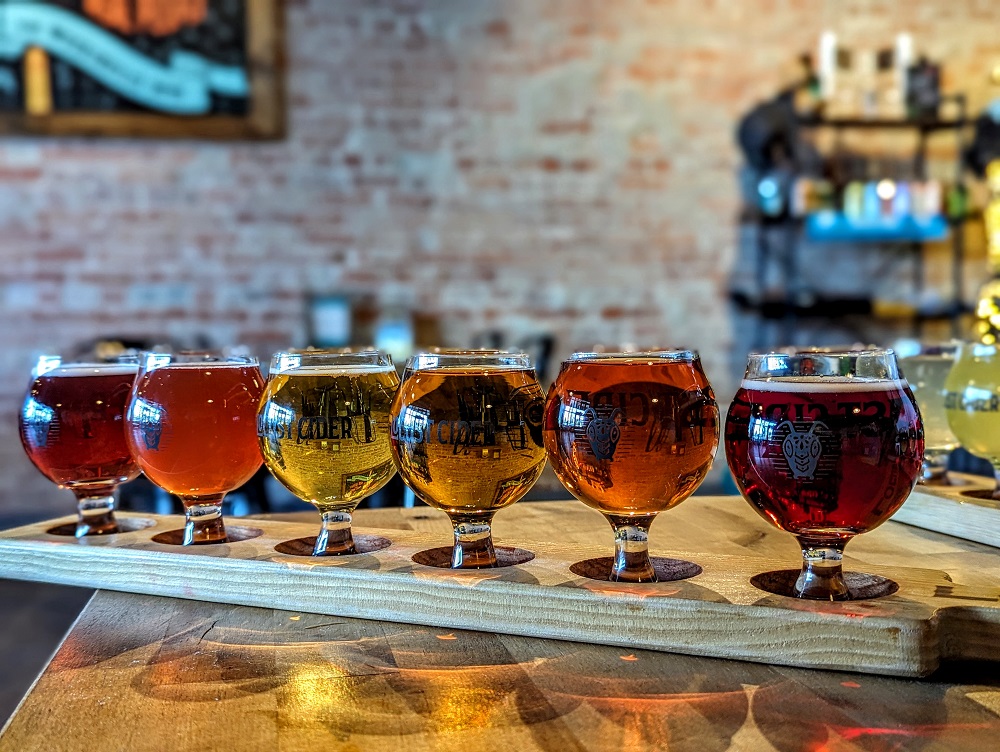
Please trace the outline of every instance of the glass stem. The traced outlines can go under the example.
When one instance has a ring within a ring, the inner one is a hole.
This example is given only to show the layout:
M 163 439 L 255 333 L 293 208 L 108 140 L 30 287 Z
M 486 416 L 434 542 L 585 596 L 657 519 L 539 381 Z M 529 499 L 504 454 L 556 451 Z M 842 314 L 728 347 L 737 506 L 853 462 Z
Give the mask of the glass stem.
M 453 517 L 454 543 L 451 568 L 489 568 L 498 566 L 491 531 L 492 513 L 470 517 Z
M 656 516 L 650 515 L 633 517 L 614 515 L 606 515 L 614 530 L 616 550 L 612 570 L 609 576 L 609 581 L 636 582 L 654 582 L 658 579 L 651 563 L 648 551 L 648 531 Z
M 994 474 L 996 483 L 994 488 L 992 492 L 992 499 L 995 500 L 1000 501 L 1000 464 L 994 464 Z
M 220 494 L 207 497 L 201 497 L 194 499 L 181 497 L 185 507 L 186 521 L 184 531 L 183 545 L 222 543 L 227 542 L 227 535 L 222 516 L 222 501 L 225 494 Z
M 90 535 L 100 535 L 116 533 L 120 531 L 117 521 L 114 516 L 115 499 L 113 490 L 109 493 L 107 488 L 97 492 L 80 489 L 73 490 L 77 500 L 78 519 L 75 533 L 75 537 L 79 538 Z
M 804 537 L 797 537 L 802 551 L 803 565 L 794 587 L 794 596 L 801 598 L 836 601 L 849 599 L 850 595 L 843 573 L 842 566 L 843 551 L 847 541 L 814 540 Z
M 947 463 L 950 452 L 938 450 L 926 450 L 925 452 L 920 483 L 927 485 L 948 485 L 947 468 Z
M 352 534 L 352 515 L 350 511 L 334 510 L 321 510 L 321 527 L 314 547 L 313 556 L 334 555 L 344 555 L 357 553 Z

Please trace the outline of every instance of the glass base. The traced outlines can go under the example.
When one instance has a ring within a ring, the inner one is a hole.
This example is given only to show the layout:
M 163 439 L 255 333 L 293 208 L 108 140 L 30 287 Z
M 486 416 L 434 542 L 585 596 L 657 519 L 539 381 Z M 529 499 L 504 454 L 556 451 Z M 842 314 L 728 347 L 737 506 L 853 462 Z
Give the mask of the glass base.
M 316 538 L 316 542 L 313 551 L 313 556 L 327 556 L 350 555 L 357 553 L 351 529 L 352 515 L 350 511 L 331 511 L 321 511 L 321 528 Z
M 803 560 L 803 566 L 794 586 L 794 596 L 805 599 L 834 601 L 847 600 L 850 596 L 849 589 L 844 577 L 842 567 L 843 549 L 847 541 L 828 542 L 813 541 L 806 538 L 799 538 Z
M 941 486 L 949 485 L 949 481 L 947 471 L 947 465 L 950 452 L 944 451 L 927 450 L 925 453 L 919 483 L 923 485 Z
M 451 562 L 451 569 L 476 569 L 497 567 L 498 563 L 491 532 L 492 514 L 465 518 L 452 517 L 454 540 Z
M 203 500 L 193 501 L 184 499 L 186 521 L 184 530 L 183 545 L 219 544 L 229 542 L 221 511 L 222 495 L 209 501 Z
M 77 501 L 78 519 L 75 533 L 75 537 L 80 538 L 87 536 L 113 534 L 121 531 L 114 515 L 114 508 L 115 500 L 113 494 L 102 494 L 98 496 L 88 496 L 77 493 Z

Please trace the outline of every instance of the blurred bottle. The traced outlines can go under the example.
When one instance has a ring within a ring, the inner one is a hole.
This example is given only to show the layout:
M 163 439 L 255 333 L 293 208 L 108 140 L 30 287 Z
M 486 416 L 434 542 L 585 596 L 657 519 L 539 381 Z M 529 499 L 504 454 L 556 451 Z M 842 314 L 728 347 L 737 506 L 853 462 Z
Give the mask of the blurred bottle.
M 860 221 L 864 214 L 864 210 L 865 188 L 864 183 L 859 180 L 853 180 L 846 185 L 844 192 L 843 205 L 843 212 L 846 219 L 852 222 Z
M 941 213 L 942 207 L 942 192 L 941 183 L 937 180 L 931 179 L 924 182 L 923 187 L 921 206 L 919 208 L 919 214 L 923 217 L 932 217 Z
M 879 200 L 878 215 L 883 218 L 888 219 L 893 218 L 894 214 L 895 199 L 897 194 L 897 184 L 892 178 L 884 178 L 876 183 L 876 193 Z
M 877 220 L 880 216 L 881 200 L 879 193 L 879 183 L 875 180 L 869 180 L 864 184 L 863 193 L 863 197 L 862 220 L 866 222 L 872 222 Z
M 904 218 L 912 216 L 912 205 L 911 182 L 903 180 L 896 184 L 896 189 L 892 204 L 892 216 L 896 218 Z
M 835 188 L 831 181 L 824 179 L 816 181 L 814 192 L 815 205 L 811 208 L 815 211 L 825 211 L 835 209 Z
M 952 220 L 959 220 L 963 218 L 967 215 L 969 202 L 968 192 L 965 186 L 960 183 L 953 183 L 949 185 L 945 194 L 945 211 L 948 218 Z
M 987 183 L 990 191 L 990 198 L 984 211 L 984 224 L 986 228 L 988 261 L 991 273 L 996 276 L 1000 271 L 1000 159 L 989 162 L 986 168 Z

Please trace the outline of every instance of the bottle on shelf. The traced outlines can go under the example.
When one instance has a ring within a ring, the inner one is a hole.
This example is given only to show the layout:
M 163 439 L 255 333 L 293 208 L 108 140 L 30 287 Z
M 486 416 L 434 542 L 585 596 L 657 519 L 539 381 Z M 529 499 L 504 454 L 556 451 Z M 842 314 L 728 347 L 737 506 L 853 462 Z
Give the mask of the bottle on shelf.
M 891 213 L 894 218 L 906 218 L 912 216 L 912 208 L 913 204 L 912 199 L 911 185 L 912 181 L 908 177 L 900 180 L 895 184 L 895 190 L 892 202 L 892 208 Z

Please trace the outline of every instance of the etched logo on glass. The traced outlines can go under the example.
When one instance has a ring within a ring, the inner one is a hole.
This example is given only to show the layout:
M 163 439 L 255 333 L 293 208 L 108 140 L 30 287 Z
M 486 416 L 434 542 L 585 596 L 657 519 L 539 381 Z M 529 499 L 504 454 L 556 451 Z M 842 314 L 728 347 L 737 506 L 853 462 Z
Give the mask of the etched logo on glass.
M 588 408 L 584 414 L 584 418 L 587 422 L 586 435 L 592 451 L 596 458 L 600 460 L 611 460 L 621 437 L 620 427 L 625 417 L 623 411 L 619 408 L 615 408 L 609 413 L 600 414 L 595 408 Z
M 823 447 L 819 432 L 829 432 L 828 427 L 820 421 L 815 421 L 810 423 L 808 430 L 803 430 L 787 419 L 778 426 L 778 430 L 787 429 L 788 432 L 781 444 L 783 454 L 795 479 L 814 480 L 818 464 L 823 451 Z

